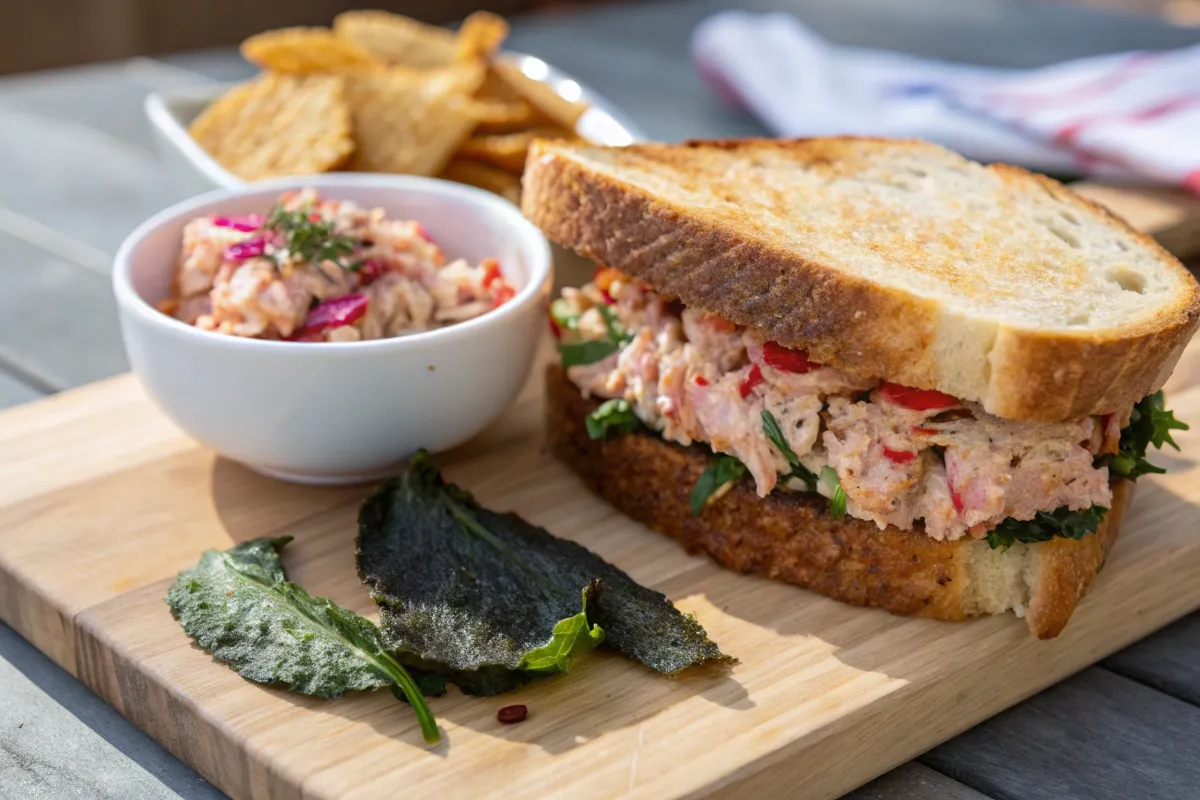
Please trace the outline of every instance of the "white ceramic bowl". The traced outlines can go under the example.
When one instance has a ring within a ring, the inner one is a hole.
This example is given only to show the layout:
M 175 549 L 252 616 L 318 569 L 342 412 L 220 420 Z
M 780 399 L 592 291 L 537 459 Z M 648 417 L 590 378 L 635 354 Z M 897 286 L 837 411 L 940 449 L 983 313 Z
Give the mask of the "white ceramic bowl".
M 544 304 L 553 278 L 548 241 L 513 205 L 492 193 L 446 181 L 406 176 L 338 173 L 258 182 L 252 186 L 212 191 L 164 210 L 141 225 L 124 241 L 116 257 L 113 280 L 124 341 L 132 368 L 163 412 L 205 446 L 265 474 L 291 481 L 332 484 L 368 481 L 386 474 L 419 448 L 438 451 L 460 444 L 485 428 L 510 404 L 527 376 L 544 326 Z M 363 342 L 304 344 L 239 338 L 202 331 L 159 312 L 154 305 L 169 294 L 185 222 L 203 213 L 240 214 L 265 211 L 282 191 L 312 186 L 326 196 L 384 208 L 391 217 L 418 220 L 447 253 L 474 262 L 494 256 L 517 293 L 513 300 L 483 316 L 444 328 L 392 339 Z

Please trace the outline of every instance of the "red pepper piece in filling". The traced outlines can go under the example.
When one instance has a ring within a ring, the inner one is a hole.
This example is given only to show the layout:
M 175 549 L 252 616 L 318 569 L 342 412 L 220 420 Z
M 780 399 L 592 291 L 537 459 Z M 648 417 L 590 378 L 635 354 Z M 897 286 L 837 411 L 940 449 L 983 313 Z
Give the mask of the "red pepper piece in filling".
M 958 514 L 961 515 L 964 508 L 962 499 L 960 495 L 953 486 L 949 486 L 949 491 L 953 507 Z
M 487 259 L 480 263 L 484 268 L 484 274 L 481 282 L 484 287 L 488 287 L 496 281 L 503 278 L 498 261 L 494 259 Z
M 752 393 L 755 388 L 763 382 L 764 378 L 759 367 L 755 364 L 751 369 L 739 388 L 739 393 L 744 400 Z
M 883 451 L 884 456 L 894 463 L 901 464 L 909 463 L 915 459 L 917 454 L 910 451 L 900 451 L 891 449 L 885 445 Z
M 505 283 L 501 282 L 499 286 L 495 286 L 492 290 L 493 294 L 493 308 L 498 308 L 505 303 L 512 299 L 515 295 L 515 291 L 512 287 Z
M 764 363 L 778 370 L 799 374 L 804 374 L 820 368 L 821 365 L 810 360 L 806 351 L 785 347 L 773 341 L 764 342 L 762 351 Z
M 918 389 L 884 381 L 879 387 L 879 394 L 885 399 L 895 404 L 911 410 L 925 411 L 962 405 L 958 399 L 950 395 L 934 390 Z
M 711 383 L 703 376 L 697 375 L 694 379 L 695 384 L 701 386 L 707 386 Z

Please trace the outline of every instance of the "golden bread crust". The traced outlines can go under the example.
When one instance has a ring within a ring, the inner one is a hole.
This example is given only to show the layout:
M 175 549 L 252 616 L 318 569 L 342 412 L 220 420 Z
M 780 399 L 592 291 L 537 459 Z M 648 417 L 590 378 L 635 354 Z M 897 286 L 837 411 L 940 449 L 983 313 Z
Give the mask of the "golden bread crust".
M 664 294 L 760 331 L 766 338 L 808 350 L 813 359 L 857 374 L 945 392 L 982 403 L 989 412 L 1012 420 L 1051 421 L 1074 419 L 1091 414 L 1126 413 L 1134 403 L 1161 387 L 1200 321 L 1200 286 L 1170 254 L 1111 214 L 1055 182 L 1008 165 L 986 168 L 1017 194 L 1051 195 L 1078 217 L 1128 236 L 1184 288 L 1150 318 L 1114 329 L 1059 329 L 1019 327 L 996 321 L 947 318 L 942 302 L 838 269 L 804 255 L 757 224 L 754 209 L 722 210 L 671 202 L 595 168 L 574 154 L 578 151 L 605 152 L 619 167 L 622 158 L 636 159 L 643 171 L 659 163 L 673 175 L 691 168 L 698 187 L 704 184 L 706 157 L 732 150 L 752 165 L 760 153 L 789 148 L 787 159 L 825 169 L 856 169 L 871 160 L 871 152 L 910 148 L 922 155 L 951 156 L 927 143 L 848 139 L 792 140 L 744 140 L 637 146 L 608 150 L 538 140 L 533 144 L 523 182 L 523 212 L 552 239 L 588 257 L 642 279 Z M 1047 269 L 1044 260 L 1033 259 L 1020 270 L 1011 264 L 1003 266 L 1021 280 L 1034 280 Z M 957 338 L 972 329 L 966 356 Z M 928 221 L 931 238 L 944 237 L 935 221 Z M 938 264 L 925 264 L 927 273 L 937 272 Z
M 558 365 L 550 366 L 546 378 L 546 427 L 549 449 L 601 497 L 633 519 L 682 543 L 689 553 L 705 553 L 727 568 L 790 582 L 850 604 L 880 608 L 898 614 L 957 621 L 981 613 L 971 595 L 971 560 L 981 556 L 1026 559 L 1018 570 L 1032 574 L 1027 623 L 1038 638 L 1056 637 L 1091 583 L 1115 537 L 1125 502 L 1124 481 L 1114 486 L 1114 503 L 1099 533 L 1079 541 L 1065 540 L 1015 548 L 1003 555 L 977 540 L 937 541 L 917 530 L 909 532 L 890 527 L 881 531 L 874 523 L 850 518 L 838 520 L 827 513 L 827 501 L 812 495 L 777 492 L 760 499 L 748 479 L 740 481 L 696 518 L 690 512 L 690 490 L 713 456 L 703 447 L 684 448 L 643 432 L 602 440 L 591 440 L 584 421 L 599 402 L 584 398 Z

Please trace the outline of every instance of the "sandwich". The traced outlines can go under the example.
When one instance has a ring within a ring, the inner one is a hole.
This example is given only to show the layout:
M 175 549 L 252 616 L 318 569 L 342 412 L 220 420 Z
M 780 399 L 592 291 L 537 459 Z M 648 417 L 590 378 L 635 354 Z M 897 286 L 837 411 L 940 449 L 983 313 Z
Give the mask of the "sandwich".
M 743 140 L 609 148 L 542 140 L 532 146 L 523 182 L 522 211 L 552 239 L 601 265 L 591 281 L 552 300 L 549 319 L 561 356 L 546 375 L 548 446 L 595 492 L 630 517 L 735 570 L 777 578 L 849 603 L 946 620 L 1015 611 L 1039 639 L 1057 636 L 1103 565 L 1139 475 L 1163 471 L 1145 458 L 1149 446 L 1175 445 L 1171 431 L 1187 428 L 1166 409 L 1160 390 L 1200 321 L 1200 287 L 1185 267 L 1148 237 L 1054 181 L 1008 165 L 983 166 L 925 142 L 831 137 L 793 141 Z

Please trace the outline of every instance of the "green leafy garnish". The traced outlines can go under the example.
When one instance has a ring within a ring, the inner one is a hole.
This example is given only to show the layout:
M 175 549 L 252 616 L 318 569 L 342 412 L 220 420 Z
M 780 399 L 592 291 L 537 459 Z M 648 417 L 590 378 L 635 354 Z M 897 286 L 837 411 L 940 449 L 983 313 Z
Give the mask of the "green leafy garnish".
M 822 466 L 818 482 L 824 483 L 827 487 L 832 488 L 832 495 L 829 501 L 829 512 L 837 519 L 843 519 L 847 512 L 847 495 L 840 483 L 840 479 L 834 469 L 829 466 Z
M 628 343 L 631 338 L 621 325 L 614 312 L 608 305 L 595 306 L 605 322 L 606 338 L 581 342 L 560 344 L 559 348 L 564 368 L 595 363 L 618 351 Z
M 802 480 L 806 485 L 809 491 L 816 491 L 818 479 L 813 473 L 804 466 L 787 442 L 773 414 L 769 410 L 763 409 L 762 414 L 763 431 L 766 436 L 785 458 L 792 469 L 787 477 L 793 477 Z
M 1189 430 L 1189 425 L 1174 418 L 1173 412 L 1165 409 L 1163 393 L 1159 391 L 1142 399 L 1133 409 L 1129 423 L 1121 432 L 1118 452 L 1098 458 L 1097 465 L 1107 465 L 1111 473 L 1135 481 L 1140 475 L 1165 473 L 1165 469 L 1155 466 L 1144 458 L 1150 445 L 1160 449 L 1166 443 L 1178 451 L 1179 447 L 1172 437 L 1171 430 Z
M 445 676 L 468 694 L 491 695 L 516 687 L 542 673 L 569 671 L 574 657 L 602 643 L 660 672 L 672 673 L 709 660 L 726 660 L 695 620 L 678 612 L 662 594 L 646 588 L 580 545 L 558 538 L 513 514 L 500 514 L 481 507 L 468 492 L 443 480 L 426 453 L 419 453 L 404 474 L 383 484 L 364 504 L 359 514 L 358 569 L 380 609 L 383 641 L 401 662 Z
M 632 410 L 628 402 L 623 399 L 610 399 L 603 403 L 594 411 L 587 416 L 585 423 L 590 438 L 594 440 L 604 438 L 611 433 L 620 436 L 631 433 L 639 427 L 641 423 Z
M 727 485 L 739 479 L 746 474 L 747 469 L 741 461 L 730 455 L 717 453 L 696 482 L 690 495 L 690 505 L 693 516 L 699 516 L 715 494 Z
M 566 368 L 594 363 L 602 360 L 620 349 L 620 344 L 604 340 L 592 340 L 576 343 L 565 343 L 560 345 L 560 353 L 562 357 L 562 366 Z
M 1094 505 L 1088 509 L 1076 512 L 1064 506 L 1052 512 L 1038 512 L 1033 520 L 1023 521 L 1007 518 L 987 534 L 988 545 L 993 549 L 1006 550 L 1016 542 L 1032 543 L 1045 542 L 1057 537 L 1079 540 L 1088 534 L 1095 534 L 1108 509 Z
M 356 270 L 362 265 L 358 262 L 343 263 L 342 258 L 354 252 L 361 242 L 352 238 L 334 235 L 332 223 L 323 219 L 312 220 L 314 214 L 311 207 L 289 211 L 281 205 L 276 205 L 270 211 L 262 227 L 283 236 L 283 246 L 291 256 L 313 263 L 330 261 L 345 269 Z
M 386 650 L 378 628 L 367 619 L 324 598 L 312 596 L 296 584 L 287 581 L 278 552 L 291 537 L 245 541 L 226 551 L 207 550 L 197 565 L 179 575 L 165 599 L 186 633 L 213 657 L 254 682 L 282 685 L 299 693 L 332 699 L 346 692 L 387 687 L 414 707 L 424 739 L 432 744 L 440 740 L 439 730 L 417 682 Z M 436 692 L 440 682 L 422 680 L 422 687 Z
M 764 409 L 761 414 L 763 431 L 766 436 L 785 458 L 790 466 L 795 466 L 800 463 L 798 458 L 786 440 L 773 414 L 768 410 Z
M 602 643 L 605 637 L 604 631 L 598 626 L 590 625 L 587 618 L 587 603 L 589 594 L 596 589 L 590 584 L 582 593 L 582 610 L 575 616 L 559 621 L 553 629 L 551 641 L 547 644 L 529 651 L 523 657 L 517 668 L 530 672 L 541 673 L 568 672 L 572 656 L 584 653 Z

